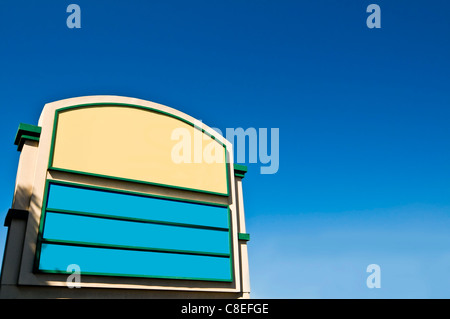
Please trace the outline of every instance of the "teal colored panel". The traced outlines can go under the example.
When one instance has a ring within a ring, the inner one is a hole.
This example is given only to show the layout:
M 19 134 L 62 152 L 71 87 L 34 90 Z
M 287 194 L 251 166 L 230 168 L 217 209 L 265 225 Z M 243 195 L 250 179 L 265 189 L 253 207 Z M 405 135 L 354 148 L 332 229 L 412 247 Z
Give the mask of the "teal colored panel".
M 142 247 L 146 248 L 169 249 L 230 254 L 229 231 L 213 230 L 187 227 L 118 220 L 85 216 L 46 212 L 45 225 L 43 235 L 43 239 L 48 239 L 103 244 Z
M 39 265 L 40 270 L 55 272 L 66 272 L 69 265 L 76 264 L 80 267 L 81 275 L 87 274 L 138 276 L 168 278 L 178 278 L 204 280 L 208 280 L 231 281 L 231 275 L 230 258 L 226 257 L 217 257 L 182 254 L 112 249 L 46 244 L 42 244 L 42 248 Z
M 131 218 L 135 218 L 206 226 L 228 228 L 228 211 L 227 207 L 222 207 L 177 201 L 122 193 L 110 191 L 55 184 L 50 183 L 49 187 L 47 207 L 50 209 L 56 209 L 90 213 L 103 214 Z

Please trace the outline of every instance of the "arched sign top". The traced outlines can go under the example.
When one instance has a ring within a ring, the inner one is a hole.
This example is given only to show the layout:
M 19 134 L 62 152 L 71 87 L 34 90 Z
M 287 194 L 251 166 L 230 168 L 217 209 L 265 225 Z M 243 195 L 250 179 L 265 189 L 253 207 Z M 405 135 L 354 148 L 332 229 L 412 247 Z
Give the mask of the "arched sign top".
M 170 109 L 163 110 L 141 105 L 105 101 L 101 103 L 78 104 L 55 109 L 49 164 L 49 168 L 87 174 L 186 189 L 223 195 L 228 195 L 228 186 L 227 149 L 225 144 L 205 129 L 201 122 L 193 123 L 177 114 L 169 113 Z

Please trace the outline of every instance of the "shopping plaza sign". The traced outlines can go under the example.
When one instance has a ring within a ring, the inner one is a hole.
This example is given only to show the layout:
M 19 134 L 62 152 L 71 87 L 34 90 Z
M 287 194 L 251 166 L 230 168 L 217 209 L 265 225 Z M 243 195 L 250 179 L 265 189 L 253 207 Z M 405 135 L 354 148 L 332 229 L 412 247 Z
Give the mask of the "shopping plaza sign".
M 0 294 L 2 298 L 27 296 L 44 297 L 77 297 L 81 290 L 84 297 L 127 296 L 160 297 L 171 296 L 199 296 L 236 298 L 249 296 L 249 282 L 247 248 L 248 235 L 245 230 L 242 182 L 246 170 L 245 166 L 234 164 L 232 144 L 212 129 L 186 114 L 172 108 L 144 100 L 114 96 L 88 96 L 57 101 L 45 105 L 37 125 L 20 124 L 15 141 L 20 153 L 13 203 L 4 222 L 9 231 L 5 250 Z M 173 138 L 180 131 L 189 132 L 203 140 L 200 147 L 194 143 L 189 153 L 210 156 L 204 161 L 181 161 L 176 159 L 177 139 Z M 74 264 L 79 271 L 80 282 L 75 286 L 86 289 L 70 289 L 66 283 Z

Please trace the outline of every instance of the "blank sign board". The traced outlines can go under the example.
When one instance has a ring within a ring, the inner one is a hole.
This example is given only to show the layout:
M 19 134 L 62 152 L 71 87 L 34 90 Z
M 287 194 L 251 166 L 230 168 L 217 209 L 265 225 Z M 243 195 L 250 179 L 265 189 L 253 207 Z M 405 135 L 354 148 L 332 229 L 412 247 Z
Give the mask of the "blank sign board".
M 247 170 L 246 166 L 234 164 L 233 144 L 213 128 L 180 110 L 152 102 L 130 97 L 95 95 L 70 98 L 45 104 L 36 125 L 20 123 L 14 142 L 20 152 L 13 202 L 5 220 L 8 231 L 0 281 L 0 298 L 10 292 L 14 298 L 30 297 L 45 298 L 50 296 L 92 298 L 105 296 L 124 297 L 135 296 L 140 298 L 167 297 L 198 298 L 207 296 L 237 298 L 248 297 L 250 291 L 248 269 L 247 244 L 250 238 L 245 226 L 243 191 L 242 180 Z M 76 280 L 82 290 L 63 289 L 71 279 Z M 80 276 L 69 276 L 79 267 Z

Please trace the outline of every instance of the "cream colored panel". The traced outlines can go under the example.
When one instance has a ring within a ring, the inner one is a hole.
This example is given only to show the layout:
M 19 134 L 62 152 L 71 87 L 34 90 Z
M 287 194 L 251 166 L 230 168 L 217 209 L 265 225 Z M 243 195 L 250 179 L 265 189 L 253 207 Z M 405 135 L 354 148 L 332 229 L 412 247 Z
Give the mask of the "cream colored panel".
M 208 136 L 192 126 L 182 121 L 167 115 L 139 108 L 116 106 L 97 106 L 71 109 L 59 113 L 54 147 L 52 167 L 141 181 L 225 194 L 227 193 L 227 180 L 225 158 L 225 148 Z M 184 157 L 182 163 L 176 163 L 181 159 L 173 158 L 172 154 L 175 147 L 179 151 L 174 153 L 184 155 L 191 153 L 190 160 Z M 194 158 L 194 149 L 201 150 L 202 154 L 214 154 L 214 161 L 209 157 Z

